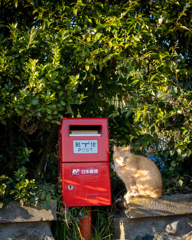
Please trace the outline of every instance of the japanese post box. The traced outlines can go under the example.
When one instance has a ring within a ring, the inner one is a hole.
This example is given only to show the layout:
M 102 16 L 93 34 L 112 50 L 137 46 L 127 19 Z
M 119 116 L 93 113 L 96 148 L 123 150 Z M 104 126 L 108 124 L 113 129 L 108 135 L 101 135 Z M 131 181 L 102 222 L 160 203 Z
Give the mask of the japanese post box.
M 59 163 L 61 178 L 61 183 L 62 201 L 68 206 L 94 206 L 111 205 L 111 191 L 110 176 L 109 153 L 108 128 L 108 120 L 105 118 L 62 118 L 59 135 L 58 154 Z

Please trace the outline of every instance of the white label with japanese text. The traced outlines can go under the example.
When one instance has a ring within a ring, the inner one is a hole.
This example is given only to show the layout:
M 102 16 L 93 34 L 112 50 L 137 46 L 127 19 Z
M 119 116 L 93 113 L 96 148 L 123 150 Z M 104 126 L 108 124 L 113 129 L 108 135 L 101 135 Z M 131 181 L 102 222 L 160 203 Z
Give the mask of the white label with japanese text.
M 95 167 L 91 167 L 85 168 L 86 167 L 82 168 L 81 167 L 79 168 L 72 168 L 71 171 L 71 176 L 77 176 L 92 175 L 98 175 L 99 173 L 99 169 Z
M 98 153 L 98 147 L 97 140 L 74 140 L 73 143 L 73 152 L 76 153 L 80 153 L 89 154 Z

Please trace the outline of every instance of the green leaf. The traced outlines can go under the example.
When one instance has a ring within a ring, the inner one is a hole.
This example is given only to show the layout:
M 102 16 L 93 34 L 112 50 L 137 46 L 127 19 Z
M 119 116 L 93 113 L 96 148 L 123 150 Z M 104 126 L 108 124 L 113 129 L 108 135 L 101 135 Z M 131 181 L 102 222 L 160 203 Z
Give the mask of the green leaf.
M 73 9 L 73 12 L 76 16 L 77 14 L 78 9 Z
M 145 140 L 141 140 L 141 143 L 144 148 L 147 147 L 147 141 Z
M 141 114 L 138 110 L 135 117 L 135 121 L 136 123 L 139 119 L 141 115 Z
M 183 185 L 183 181 L 181 180 L 179 180 L 179 185 L 182 186 Z
M 39 102 L 35 99 L 32 99 L 31 103 L 34 105 L 37 105 L 38 103 Z
M 96 33 L 96 40 L 99 40 L 102 35 L 102 33 L 98 33 L 100 32 Z
M 172 161 L 171 164 L 172 167 L 174 168 L 176 165 L 174 161 Z
M 178 181 L 176 181 L 176 185 L 180 187 L 184 186 L 183 185 L 183 181 L 181 179 Z
M 148 143 L 152 143 L 153 141 L 153 137 L 149 135 L 147 137 L 147 141 Z
M 50 114 L 53 112 L 48 108 L 46 106 L 46 111 Z
M 132 112 L 131 108 L 126 114 L 127 119 L 131 114 Z
M 89 65 L 85 65 L 86 72 L 87 71 L 89 71 Z
M 191 30 L 185 26 L 180 25 L 179 27 L 189 31 L 191 32 Z
M 157 141 L 158 141 L 158 135 L 155 133 L 153 136 L 154 140 Z
M 60 101 L 61 105 L 65 106 L 66 105 L 64 101 L 60 100 L 62 101 Z
M 7 122 L 4 120 L 2 120 L 1 123 L 5 125 L 7 125 Z
M 110 47 L 111 49 L 113 45 L 111 41 L 108 42 L 108 43 Z
M 42 208 L 48 211 L 50 206 L 50 202 L 48 201 L 41 201 Z
M 187 156 L 189 157 L 191 155 L 192 151 L 191 150 L 187 150 Z
M 15 0 L 15 8 L 19 7 L 18 6 L 18 0 Z
M 75 77 L 75 80 L 78 80 L 80 75 L 81 74 L 77 74 Z
M 37 155 L 41 154 L 42 150 L 43 152 L 43 147 L 42 149 L 41 147 Z
M 130 136 L 127 134 L 125 134 L 126 139 L 130 140 Z
M 173 150 L 170 150 L 170 156 L 173 156 L 176 150 L 175 149 L 171 149 Z
M 4 203 L 2 202 L 0 202 L 0 207 L 1 209 L 4 205 Z
M 181 149 L 177 149 L 177 152 L 180 156 L 181 154 Z
M 153 125 L 151 128 L 151 132 L 152 134 L 155 130 L 155 127 Z
M 179 92 L 178 91 L 177 87 L 173 87 L 174 94 L 175 93 Z

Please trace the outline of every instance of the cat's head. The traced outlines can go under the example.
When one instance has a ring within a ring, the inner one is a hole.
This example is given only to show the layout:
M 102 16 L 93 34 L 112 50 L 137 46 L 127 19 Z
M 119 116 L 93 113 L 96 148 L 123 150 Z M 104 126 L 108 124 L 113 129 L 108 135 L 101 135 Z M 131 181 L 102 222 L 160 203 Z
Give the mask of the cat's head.
M 113 152 L 113 156 L 114 162 L 121 166 L 125 166 L 126 164 L 127 159 L 131 156 L 131 150 L 130 145 L 126 147 L 118 147 L 114 145 Z

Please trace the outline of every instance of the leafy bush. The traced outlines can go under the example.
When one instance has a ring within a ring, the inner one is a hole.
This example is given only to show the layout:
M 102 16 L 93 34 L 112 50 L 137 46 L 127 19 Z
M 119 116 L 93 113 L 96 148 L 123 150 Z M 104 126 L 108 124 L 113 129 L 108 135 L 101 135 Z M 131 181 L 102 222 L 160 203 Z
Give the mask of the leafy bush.
M 49 1 L 28 0 L 30 1 L 5 0 L 0 6 L 0 146 L 0 189 L 1 207 L 7 199 L 16 199 L 24 203 L 35 203 L 39 200 L 47 207 L 45 202 L 55 194 L 53 189 L 58 188 L 58 172 L 55 146 L 57 142 L 56 136 L 58 131 L 59 119 L 65 117 L 107 117 L 109 121 L 110 152 L 112 157 L 112 145 L 126 145 L 131 144 L 136 154 L 150 154 L 154 158 L 162 173 L 165 191 L 171 193 L 176 191 L 185 192 L 190 191 L 191 181 L 192 131 L 192 92 L 191 88 L 192 44 L 192 24 L 191 20 L 192 9 L 191 2 L 185 0 L 157 1 L 129 1 L 110 0 L 92 1 L 88 0 L 56 1 Z M 114 199 L 125 188 L 113 171 L 112 175 L 112 195 Z M 55 198 L 59 198 L 59 191 Z
M 52 185 L 47 183 L 41 184 L 35 182 L 35 179 L 29 180 L 26 175 L 27 175 L 27 171 L 25 167 L 22 167 L 15 171 L 14 176 L 13 178 L 7 177 L 3 175 L 0 178 L 0 182 L 1 186 L 0 191 L 1 200 L 0 203 L 0 207 L 3 207 L 4 203 L 6 203 L 12 199 L 18 201 L 20 201 L 21 205 L 27 204 L 31 204 L 35 206 L 36 206 L 39 201 L 41 203 L 43 208 L 47 210 L 49 209 L 50 200 L 56 197 L 55 187 Z

